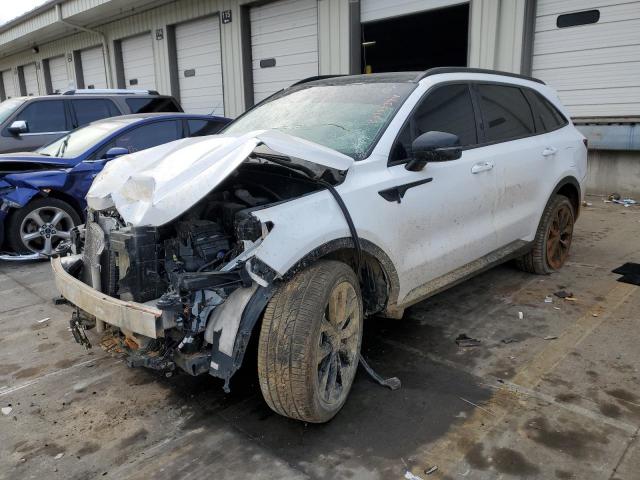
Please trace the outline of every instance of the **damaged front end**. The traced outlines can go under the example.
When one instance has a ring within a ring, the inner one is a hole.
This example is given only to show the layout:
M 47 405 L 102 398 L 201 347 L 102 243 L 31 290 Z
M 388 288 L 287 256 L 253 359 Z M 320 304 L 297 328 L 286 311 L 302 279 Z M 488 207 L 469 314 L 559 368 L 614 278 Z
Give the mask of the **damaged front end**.
M 278 274 L 253 255 L 274 226 L 271 222 L 261 222 L 252 212 L 308 194 L 323 188 L 283 166 L 267 162 L 252 152 L 199 200 L 175 206 L 173 219 L 156 225 L 142 225 L 121 214 L 128 211 L 124 203 L 89 210 L 86 224 L 72 231 L 72 255 L 51 260 L 59 293 L 78 308 L 71 319 L 71 330 L 79 343 L 90 346 L 85 330 L 94 329 L 101 337 L 101 346 L 107 350 L 124 354 L 130 367 L 142 366 L 162 371 L 169 375 L 178 368 L 194 376 L 207 373 L 225 380 L 225 390 L 229 390 L 229 380 L 241 365 L 251 332 L 269 300 L 278 281 Z M 144 217 L 137 204 L 135 215 Z M 91 191 L 87 199 L 92 207 Z M 149 201 L 150 208 L 159 202 Z

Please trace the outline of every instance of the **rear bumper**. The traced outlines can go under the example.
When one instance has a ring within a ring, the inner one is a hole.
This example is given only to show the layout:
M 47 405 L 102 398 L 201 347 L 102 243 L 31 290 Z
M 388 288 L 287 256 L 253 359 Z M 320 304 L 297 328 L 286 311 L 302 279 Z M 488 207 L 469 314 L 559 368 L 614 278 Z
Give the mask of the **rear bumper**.
M 62 258 L 58 257 L 51 260 L 55 283 L 61 295 L 70 302 L 85 312 L 110 325 L 148 337 L 155 338 L 163 336 L 164 330 L 162 319 L 162 311 L 144 304 L 121 300 L 107 295 L 94 289 L 68 273 L 63 266 Z

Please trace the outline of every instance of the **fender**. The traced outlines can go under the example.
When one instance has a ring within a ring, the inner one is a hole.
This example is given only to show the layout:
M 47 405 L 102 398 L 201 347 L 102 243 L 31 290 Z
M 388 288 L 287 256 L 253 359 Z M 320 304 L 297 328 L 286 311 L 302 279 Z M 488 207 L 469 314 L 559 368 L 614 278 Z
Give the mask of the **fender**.
M 549 197 L 548 203 L 553 195 L 558 194 L 565 186 L 570 185 L 576 188 L 578 195 L 577 201 L 575 206 L 575 218 L 577 219 L 579 215 L 580 211 L 582 196 L 582 190 L 579 181 L 573 176 L 566 176 L 559 181 L 554 188 L 551 195 Z

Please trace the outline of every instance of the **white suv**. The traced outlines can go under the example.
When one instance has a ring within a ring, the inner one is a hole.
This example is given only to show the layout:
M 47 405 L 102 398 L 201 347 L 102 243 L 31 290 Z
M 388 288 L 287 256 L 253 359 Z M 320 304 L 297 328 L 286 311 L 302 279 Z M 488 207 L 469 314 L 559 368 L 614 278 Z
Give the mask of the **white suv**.
M 70 321 L 76 341 L 91 346 L 85 330 L 95 326 L 103 346 L 125 352 L 129 366 L 144 366 L 171 373 L 178 368 L 192 375 L 208 374 L 225 379 L 225 387 L 242 362 L 251 335 L 258 341 L 258 369 L 264 400 L 279 414 L 309 422 L 326 422 L 343 406 L 356 373 L 365 318 L 374 314 L 400 318 L 405 308 L 498 263 L 512 258 L 526 271 L 544 275 L 560 268 L 566 261 L 583 192 L 587 152 L 585 139 L 574 127 L 554 91 L 538 80 L 506 73 L 464 68 L 440 68 L 427 71 L 309 79 L 275 94 L 233 122 L 221 135 L 181 140 L 111 161 L 96 179 L 88 195 L 88 223 L 73 233 L 72 255 L 51 260 L 61 294 L 79 308 Z

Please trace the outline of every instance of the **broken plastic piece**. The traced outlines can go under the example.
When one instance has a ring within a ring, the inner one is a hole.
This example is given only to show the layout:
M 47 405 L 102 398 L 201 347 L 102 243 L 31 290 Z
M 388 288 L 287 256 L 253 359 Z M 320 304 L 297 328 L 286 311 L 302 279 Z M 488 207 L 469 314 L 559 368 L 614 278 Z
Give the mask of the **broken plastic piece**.
M 564 290 L 560 290 L 556 292 L 554 292 L 554 294 L 556 297 L 564 299 L 569 297 L 573 297 L 573 293 L 572 292 L 568 292 Z
M 425 474 L 428 475 L 430 475 L 438 470 L 438 466 L 436 465 L 435 465 L 430 468 L 425 470 Z
M 458 346 L 463 347 L 473 347 L 478 346 L 481 344 L 480 340 L 475 339 L 468 336 L 464 333 L 462 333 L 457 337 L 455 341 Z
M 379 384 L 388 388 L 392 390 L 396 390 L 401 387 L 401 383 L 400 379 L 396 377 L 392 377 L 385 379 L 376 373 L 372 368 L 366 361 L 360 353 L 359 358 L 360 363 L 368 374 L 372 378 Z

